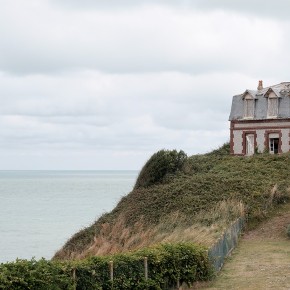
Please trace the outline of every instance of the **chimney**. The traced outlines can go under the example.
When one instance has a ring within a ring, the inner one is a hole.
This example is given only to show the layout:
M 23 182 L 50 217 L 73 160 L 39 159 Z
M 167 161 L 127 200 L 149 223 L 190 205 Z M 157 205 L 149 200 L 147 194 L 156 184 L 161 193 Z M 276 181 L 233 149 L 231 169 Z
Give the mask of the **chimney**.
M 259 81 L 257 89 L 260 90 L 264 89 L 263 88 L 263 82 L 264 81 L 260 80 Z

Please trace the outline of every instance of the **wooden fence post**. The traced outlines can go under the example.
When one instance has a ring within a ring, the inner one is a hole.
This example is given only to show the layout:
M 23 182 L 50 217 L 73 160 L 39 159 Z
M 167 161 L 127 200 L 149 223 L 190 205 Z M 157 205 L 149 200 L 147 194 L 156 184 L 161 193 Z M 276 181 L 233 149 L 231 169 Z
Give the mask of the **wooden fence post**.
M 113 261 L 111 261 L 109 262 L 110 268 L 110 279 L 113 284 L 114 276 Z
M 73 281 L 74 285 L 73 286 L 74 290 L 76 289 L 76 270 L 77 269 L 73 268 L 72 277 L 73 275 Z
M 147 282 L 148 278 L 148 258 L 146 257 L 144 257 L 144 265 L 145 279 Z

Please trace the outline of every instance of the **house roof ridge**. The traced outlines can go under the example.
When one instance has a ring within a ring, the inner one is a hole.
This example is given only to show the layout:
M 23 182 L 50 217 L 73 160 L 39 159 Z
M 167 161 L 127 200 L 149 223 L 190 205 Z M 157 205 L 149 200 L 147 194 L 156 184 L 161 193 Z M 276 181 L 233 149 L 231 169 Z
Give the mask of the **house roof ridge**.
M 279 91 L 284 89 L 288 90 L 289 88 L 290 90 L 290 81 L 286 81 L 288 82 L 283 82 L 273 85 L 268 86 L 263 88 L 264 89 L 259 90 L 255 89 L 247 89 L 243 92 L 239 94 L 234 95 L 233 97 L 243 96 L 245 93 L 249 93 L 250 94 L 254 97 L 258 94 L 261 95 L 265 95 L 266 91 L 267 93 L 269 89 L 271 89 L 277 93 L 277 94 L 281 92 Z M 286 86 L 288 85 L 289 87 L 287 88 L 283 87 L 286 85 Z
M 263 88 L 264 89 L 259 90 L 255 89 L 246 89 L 243 93 L 239 94 L 238 95 L 238 96 L 242 95 L 247 92 L 254 93 L 254 94 L 258 93 L 258 92 L 262 94 L 263 92 L 263 94 L 269 90 L 270 88 L 273 89 L 278 89 L 282 86 L 280 85 L 290 84 L 290 80 L 289 82 L 283 82 L 273 85 L 268 86 Z

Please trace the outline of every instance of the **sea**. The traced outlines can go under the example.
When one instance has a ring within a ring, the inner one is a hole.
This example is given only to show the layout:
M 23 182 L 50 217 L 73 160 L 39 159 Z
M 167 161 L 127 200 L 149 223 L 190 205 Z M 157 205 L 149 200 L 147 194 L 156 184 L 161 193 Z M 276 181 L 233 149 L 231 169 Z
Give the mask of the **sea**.
M 131 191 L 138 175 L 138 171 L 0 171 L 0 264 L 18 259 L 39 259 L 43 257 L 50 260 L 55 253 L 73 234 L 97 220 L 103 213 L 111 211 L 117 204 L 120 199 Z

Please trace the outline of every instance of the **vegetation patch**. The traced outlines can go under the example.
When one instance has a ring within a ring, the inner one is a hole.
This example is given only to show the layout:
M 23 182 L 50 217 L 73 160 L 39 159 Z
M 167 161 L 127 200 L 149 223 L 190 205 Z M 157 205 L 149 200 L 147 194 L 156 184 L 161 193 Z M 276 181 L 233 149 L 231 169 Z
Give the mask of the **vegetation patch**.
M 174 171 L 165 171 L 156 179 L 142 177 L 143 182 L 137 180 L 134 190 L 126 196 L 122 198 L 114 210 L 104 215 L 89 227 L 84 229 L 72 237 L 55 256 L 56 259 L 65 259 L 84 258 L 91 255 L 103 255 L 134 250 L 163 242 L 181 242 L 192 241 L 194 235 L 199 238 L 195 242 L 205 245 L 208 245 L 243 211 L 247 220 L 252 223 L 263 220 L 274 208 L 289 201 L 290 177 L 290 154 L 275 155 L 265 154 L 260 154 L 249 157 L 228 156 L 228 143 L 219 149 L 207 154 L 181 158 L 180 167 L 173 166 L 168 168 L 180 168 Z M 162 151 L 161 156 L 167 156 L 165 160 L 179 160 L 177 150 L 173 155 L 168 151 Z M 228 205 L 228 211 L 222 208 L 221 204 Z M 149 165 L 145 165 L 146 169 L 142 169 L 139 179 L 143 170 L 148 171 Z M 199 234 L 193 235 L 194 230 Z M 151 168 L 148 172 L 155 172 Z M 221 207 L 220 212 L 216 209 Z

